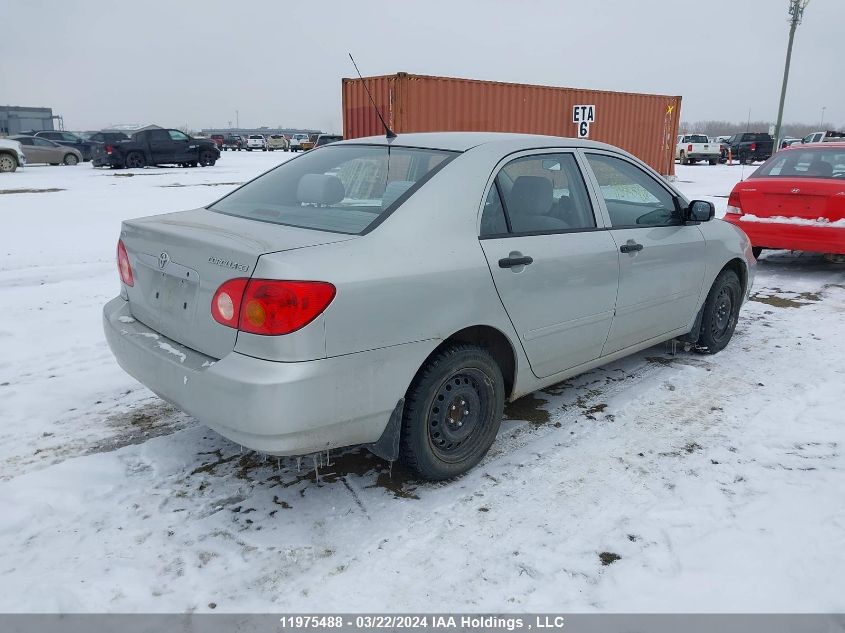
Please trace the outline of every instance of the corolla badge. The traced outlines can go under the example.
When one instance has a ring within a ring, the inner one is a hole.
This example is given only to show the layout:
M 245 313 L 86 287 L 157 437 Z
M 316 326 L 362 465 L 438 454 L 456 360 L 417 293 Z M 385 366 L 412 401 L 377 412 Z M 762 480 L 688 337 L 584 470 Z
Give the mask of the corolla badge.
M 163 270 L 166 267 L 170 260 L 170 255 L 166 252 L 162 252 L 158 258 L 158 264 L 159 268 Z
M 214 256 L 210 256 L 208 259 L 208 262 L 222 267 L 237 270 L 242 272 L 246 272 L 251 268 L 247 265 L 234 261 Z

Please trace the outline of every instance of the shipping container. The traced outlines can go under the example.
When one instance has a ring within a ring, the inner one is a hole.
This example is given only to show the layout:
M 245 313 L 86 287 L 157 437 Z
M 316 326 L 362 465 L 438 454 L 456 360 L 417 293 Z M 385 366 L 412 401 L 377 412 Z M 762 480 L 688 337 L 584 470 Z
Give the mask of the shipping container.
M 612 144 L 627 150 L 664 175 L 674 174 L 674 140 L 678 131 L 681 96 L 671 96 L 520 84 L 397 73 L 393 75 L 342 80 L 344 139 L 383 134 L 383 129 L 364 87 L 364 81 L 389 126 L 397 133 L 440 131 L 486 131 L 526 133 L 587 138 Z

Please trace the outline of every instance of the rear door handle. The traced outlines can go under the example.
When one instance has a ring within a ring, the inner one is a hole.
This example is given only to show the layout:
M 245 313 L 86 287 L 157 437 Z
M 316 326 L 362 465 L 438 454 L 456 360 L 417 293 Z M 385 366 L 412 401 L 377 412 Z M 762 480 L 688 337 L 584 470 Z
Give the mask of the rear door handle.
M 643 250 L 643 245 L 632 241 L 629 241 L 628 243 L 621 245 L 619 249 L 621 253 L 626 253 L 637 252 Z
M 523 265 L 529 265 L 533 262 L 533 258 L 529 256 L 522 256 L 518 257 L 511 257 L 503 258 L 498 261 L 499 268 L 510 268 Z

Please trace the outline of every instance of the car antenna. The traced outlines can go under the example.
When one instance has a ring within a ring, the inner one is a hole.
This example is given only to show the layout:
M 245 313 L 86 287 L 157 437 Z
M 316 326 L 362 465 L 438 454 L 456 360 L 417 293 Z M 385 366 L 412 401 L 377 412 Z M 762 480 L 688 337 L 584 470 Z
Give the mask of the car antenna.
M 386 138 L 392 139 L 397 137 L 396 133 L 392 131 L 385 121 L 380 110 L 376 105 L 366 82 L 363 78 L 351 53 L 348 54 L 368 95 L 369 99 L 379 118 L 385 130 Z

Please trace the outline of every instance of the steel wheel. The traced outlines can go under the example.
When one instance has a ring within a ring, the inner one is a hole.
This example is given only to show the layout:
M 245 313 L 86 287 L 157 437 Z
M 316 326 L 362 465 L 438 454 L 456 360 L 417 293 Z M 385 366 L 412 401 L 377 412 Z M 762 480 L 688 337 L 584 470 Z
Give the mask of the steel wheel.
M 201 153 L 199 159 L 199 164 L 204 167 L 208 166 L 212 166 L 216 163 L 216 158 L 213 152 L 206 150 Z
M 698 349 L 711 354 L 716 353 L 725 348 L 732 337 L 736 326 L 742 298 L 742 286 L 736 273 L 729 269 L 721 272 L 714 282 L 709 293 L 704 306 L 698 341 Z
M 16 159 L 12 156 L 8 154 L 2 153 L 0 156 L 0 172 L 14 172 L 18 166 Z
M 446 462 L 454 463 L 463 461 L 476 452 L 483 435 L 482 431 L 486 421 L 490 419 L 493 414 L 494 393 L 492 384 L 483 372 L 477 369 L 461 369 L 443 381 L 438 390 L 429 410 L 428 438 L 433 452 L 437 457 Z

